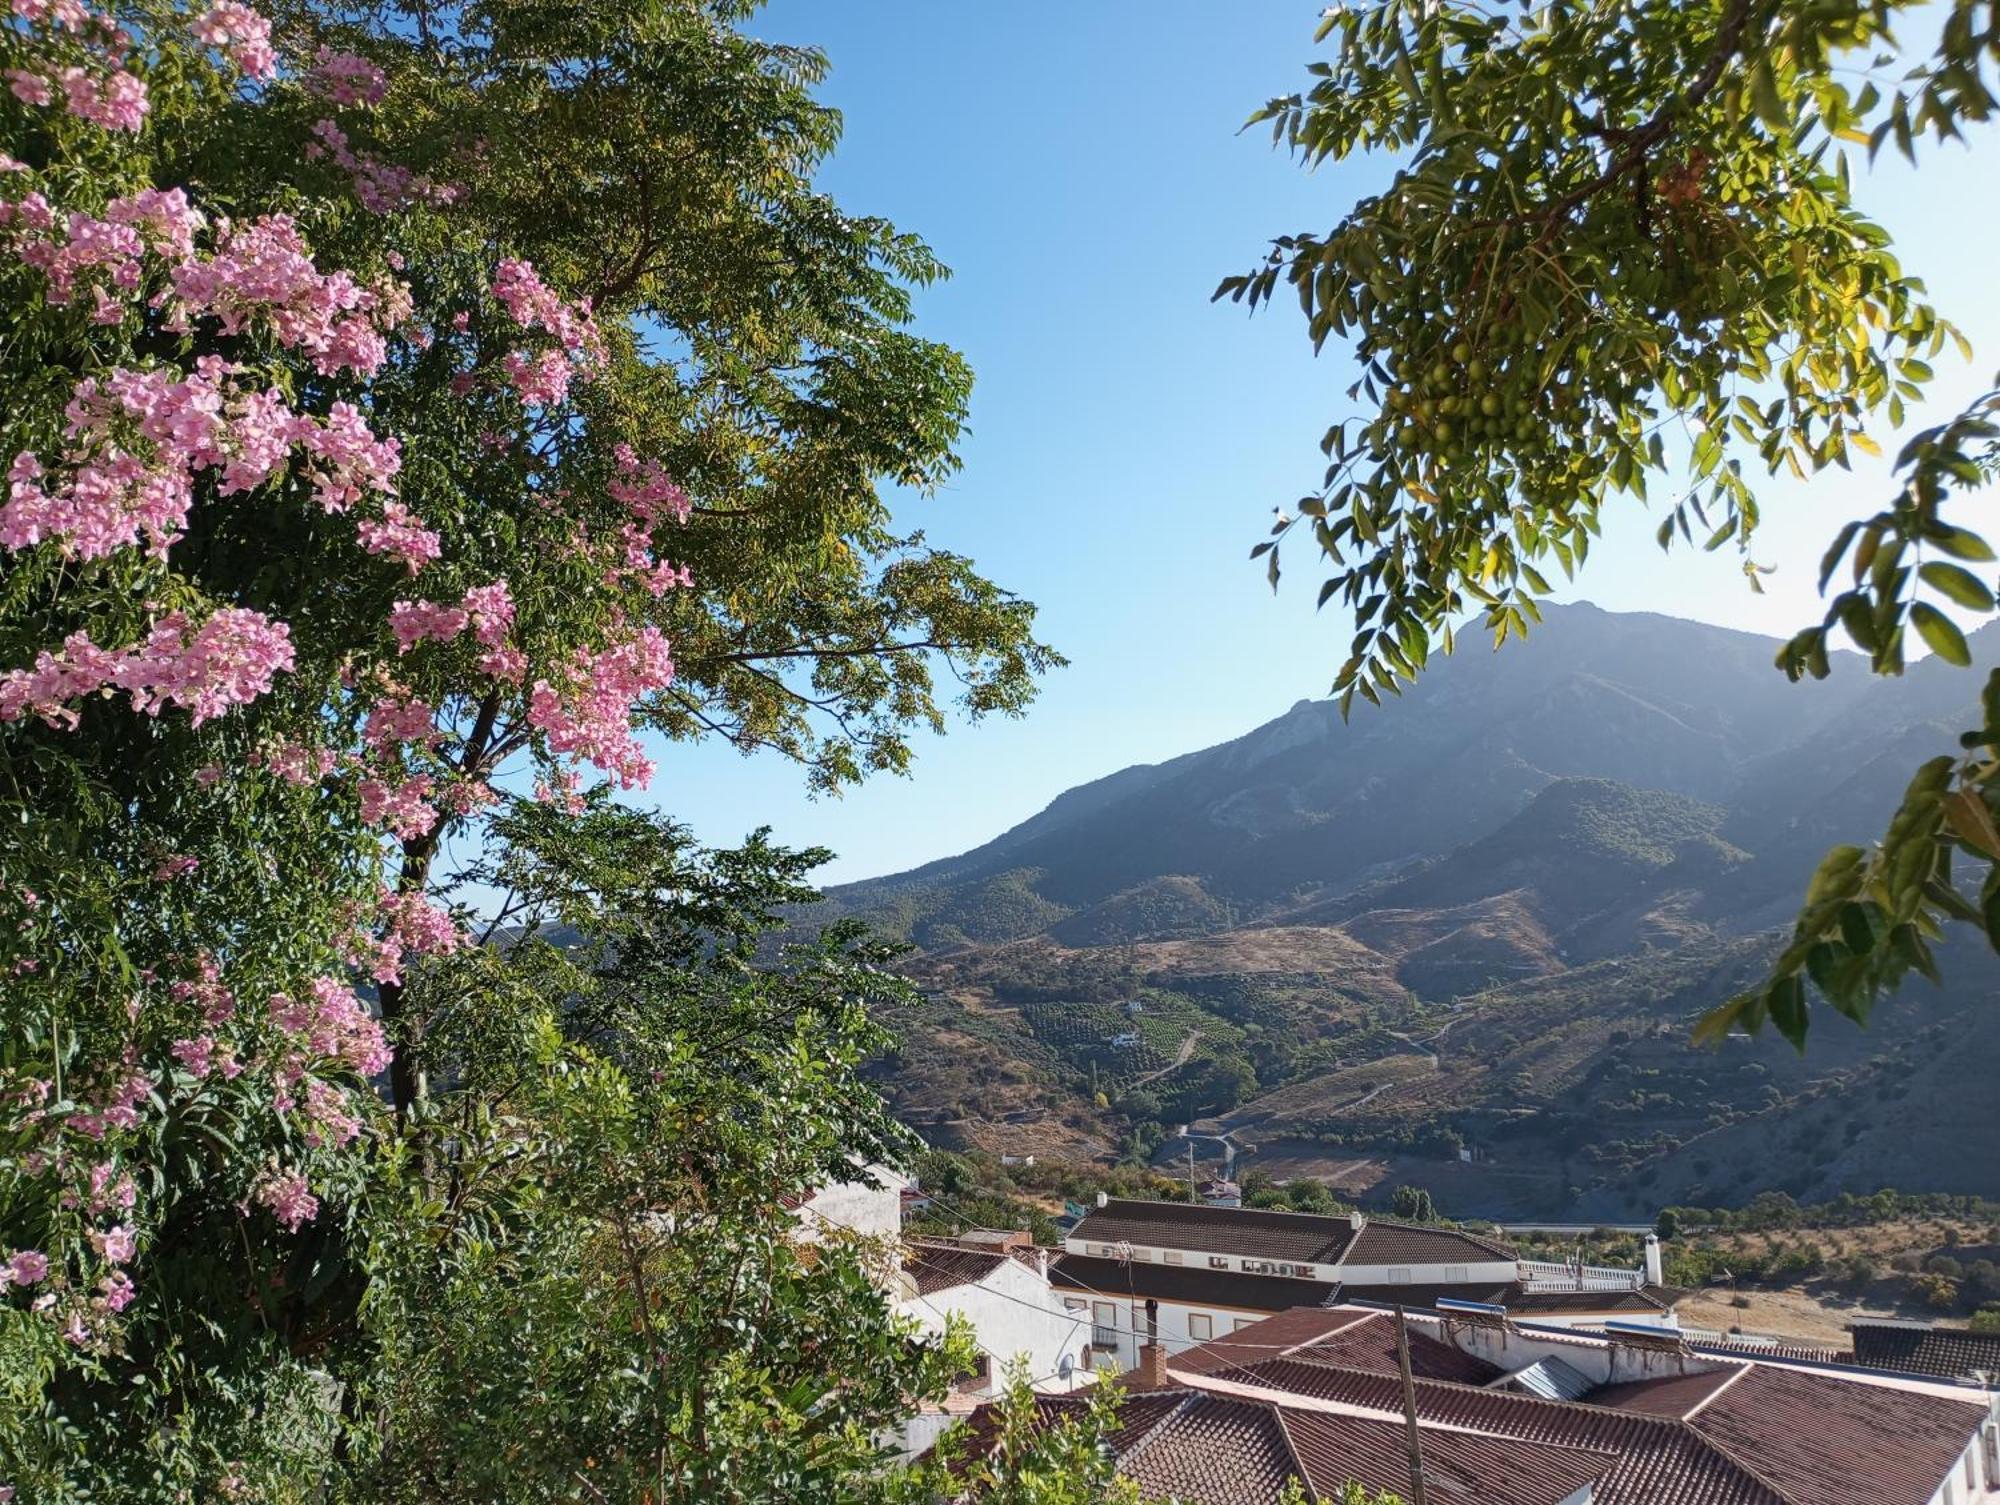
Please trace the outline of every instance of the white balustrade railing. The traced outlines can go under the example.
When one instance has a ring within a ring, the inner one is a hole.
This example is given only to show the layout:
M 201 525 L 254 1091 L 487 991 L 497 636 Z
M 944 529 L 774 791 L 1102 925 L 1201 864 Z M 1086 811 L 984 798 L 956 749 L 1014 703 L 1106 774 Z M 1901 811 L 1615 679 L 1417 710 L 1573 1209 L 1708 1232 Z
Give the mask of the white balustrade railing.
M 1645 1270 L 1568 1264 L 1561 1262 L 1522 1260 L 1517 1262 L 1517 1278 L 1527 1292 L 1575 1291 L 1615 1291 L 1641 1289 L 1645 1283 Z

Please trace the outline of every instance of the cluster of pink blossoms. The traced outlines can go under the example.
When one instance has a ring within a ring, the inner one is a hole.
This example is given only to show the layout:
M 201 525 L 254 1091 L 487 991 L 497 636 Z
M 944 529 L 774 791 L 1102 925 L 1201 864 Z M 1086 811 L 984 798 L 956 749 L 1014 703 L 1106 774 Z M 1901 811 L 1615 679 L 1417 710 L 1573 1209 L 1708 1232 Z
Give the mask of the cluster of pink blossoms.
M 50 27 L 78 38 L 92 66 L 53 67 L 46 73 L 20 68 L 7 70 L 8 85 L 18 100 L 37 108 L 49 106 L 59 86 L 68 113 L 108 130 L 139 131 L 150 108 L 147 86 L 126 67 L 132 49 L 130 36 L 111 17 L 93 12 L 77 0 L 12 0 L 13 15 L 31 27 Z
M 33 715 L 58 728 L 73 728 L 80 718 L 70 702 L 111 688 L 127 691 L 134 709 L 153 716 L 169 705 L 189 707 L 196 725 L 223 713 L 231 704 L 246 704 L 269 691 L 274 674 L 292 669 L 294 656 L 288 628 L 253 610 L 227 608 L 217 611 L 191 633 L 184 613 L 171 613 L 155 623 L 145 643 L 117 651 L 99 648 L 83 633 L 72 634 L 58 653 L 40 652 L 33 667 L 0 673 L 0 722 Z
M 194 38 L 203 45 L 223 51 L 244 74 L 255 79 L 267 79 L 275 76 L 277 59 L 270 41 L 271 29 L 269 20 L 239 0 L 221 0 L 193 23 Z
M 379 778 L 363 778 L 358 785 L 359 813 L 364 824 L 383 827 L 400 840 L 413 840 L 428 834 L 437 824 L 440 812 L 428 800 L 435 782 L 429 775 L 417 774 L 392 783 Z
M 337 1060 L 367 1077 L 387 1068 L 392 1056 L 379 1022 L 371 1016 L 360 998 L 350 988 L 331 978 L 319 978 L 312 985 L 310 999 L 296 1000 L 285 994 L 273 994 L 268 1003 L 272 1018 L 308 1056 Z
M 460 190 L 451 184 L 439 184 L 427 176 L 353 149 L 347 134 L 333 120 L 319 120 L 312 129 L 317 141 L 306 146 L 305 153 L 309 160 L 326 156 L 349 175 L 357 201 L 372 213 L 384 215 L 396 213 L 419 204 L 446 205 L 460 197 Z
M 384 332 L 407 322 L 411 312 L 410 294 L 399 282 L 365 288 L 348 272 L 319 273 L 290 215 L 262 215 L 246 225 L 226 229 L 212 257 L 188 259 L 170 270 L 181 323 L 188 313 L 216 317 L 226 333 L 236 333 L 255 322 L 267 322 L 281 345 L 305 350 L 323 376 L 348 370 L 365 377 L 376 374 L 388 353 Z
M 344 959 L 379 983 L 401 982 L 406 958 L 448 954 L 461 948 L 467 938 L 447 911 L 416 891 L 397 893 L 383 888 L 374 922 L 384 926 L 379 934 L 357 927 L 346 942 Z
M 296 1172 L 271 1171 L 259 1180 L 254 1190 L 254 1195 L 259 1204 L 271 1210 L 278 1222 L 293 1233 L 317 1216 L 320 1205 L 317 1198 L 310 1192 L 305 1176 Z
M 394 559 L 404 564 L 412 577 L 426 564 L 441 557 L 441 540 L 439 534 L 423 525 L 416 515 L 397 500 L 385 502 L 382 520 L 363 520 L 357 524 L 357 536 L 363 548 L 369 553 Z
M 561 692 L 544 679 L 536 681 L 529 696 L 528 722 L 544 734 L 553 754 L 581 757 L 612 776 L 624 788 L 642 787 L 650 782 L 654 768 L 632 731 L 632 711 L 638 701 L 670 685 L 675 671 L 667 640 L 650 624 L 629 639 L 595 654 L 579 647 L 568 686 Z
M 520 651 L 508 643 L 516 609 L 505 580 L 469 589 L 456 607 L 435 602 L 398 600 L 391 606 L 390 625 L 401 655 L 426 641 L 449 641 L 471 627 L 476 641 L 487 650 L 477 661 L 481 671 L 501 679 L 516 680 L 525 672 L 525 660 Z
M 503 367 L 510 382 L 523 403 L 530 406 L 546 407 L 559 405 L 566 399 L 574 368 L 571 357 L 565 352 L 551 349 L 532 356 L 521 352 L 512 352 L 503 358 Z
M 263 767 L 285 782 L 300 787 L 317 784 L 332 772 L 336 760 L 331 750 L 310 747 L 293 741 L 279 739 L 252 754 L 247 761 L 251 767 Z
M 112 285 L 126 293 L 137 289 L 143 276 L 143 256 L 149 249 L 157 254 L 182 258 L 193 256 L 193 234 L 202 221 L 179 188 L 168 190 L 149 189 L 110 201 L 102 218 L 70 210 L 59 223 L 54 207 L 37 191 L 14 203 L 0 203 L 0 225 L 15 228 L 17 254 L 23 262 L 43 272 L 49 283 L 48 302 L 61 305 L 75 296 L 78 274 L 97 267 L 108 268 Z M 97 322 L 112 322 L 101 311 L 119 306 L 100 284 L 94 288 L 98 311 Z
M 337 105 L 371 107 L 381 101 L 387 90 L 387 79 L 382 70 L 369 59 L 358 54 L 320 47 L 311 80 L 321 94 Z
M 667 476 L 656 460 L 641 461 L 630 445 L 620 444 L 614 453 L 619 474 L 608 483 L 609 494 L 647 524 L 656 524 L 666 518 L 684 524 L 691 513 L 692 504 L 685 492 Z
M 78 385 L 67 410 L 71 443 L 61 460 L 68 473 L 53 486 L 39 456 L 23 450 L 9 468 L 7 502 L 0 506 L 0 547 L 19 550 L 53 538 L 70 559 L 103 558 L 144 538 L 160 556 L 180 537 L 193 502 L 194 477 L 206 470 L 219 471 L 218 491 L 225 496 L 251 491 L 267 482 L 299 446 L 310 458 L 308 471 L 322 505 L 337 512 L 366 492 L 391 493 L 401 458 L 396 440 L 377 441 L 350 406 L 337 403 L 325 424 L 291 411 L 276 390 L 245 390 L 232 381 L 228 364 L 211 355 L 198 360 L 193 375 L 117 369 L 102 381 L 88 377 Z M 421 535 L 436 539 L 404 516 L 388 533 L 362 539 L 364 548 L 402 558 L 422 550 Z
M 491 286 L 493 294 L 522 329 L 544 328 L 565 351 L 595 355 L 601 348 L 601 336 L 588 300 L 570 303 L 545 285 L 531 263 L 512 257 L 498 261 Z

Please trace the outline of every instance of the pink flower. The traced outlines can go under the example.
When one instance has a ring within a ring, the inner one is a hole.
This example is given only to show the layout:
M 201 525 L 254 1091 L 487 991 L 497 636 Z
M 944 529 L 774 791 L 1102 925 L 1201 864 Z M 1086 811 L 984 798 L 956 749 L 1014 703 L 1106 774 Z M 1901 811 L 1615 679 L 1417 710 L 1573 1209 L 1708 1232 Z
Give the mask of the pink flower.
M 414 698 L 386 697 L 370 709 L 363 733 L 364 743 L 373 750 L 405 743 L 435 741 L 439 735 L 434 725 L 434 711 L 425 702 Z
M 193 23 L 194 36 L 203 45 L 223 50 L 246 75 L 257 80 L 272 77 L 276 71 L 276 55 L 270 44 L 270 23 L 266 18 L 238 0 L 222 0 Z
M 413 955 L 449 954 L 464 944 L 465 936 L 448 911 L 434 904 L 420 891 L 411 890 L 400 893 L 385 893 L 381 905 L 381 915 L 386 924 L 386 936 L 403 951 Z
M 315 1218 L 321 1208 L 318 1199 L 311 1194 L 304 1176 L 296 1172 L 284 1173 L 274 1171 L 266 1174 L 255 1186 L 254 1195 L 259 1203 L 272 1211 L 278 1222 L 292 1233 Z
M 14 1284 L 25 1287 L 37 1284 L 47 1277 L 50 1262 L 41 1252 L 33 1250 L 23 1250 L 14 1254 L 4 1267 L 7 1278 Z
M 99 1285 L 102 1301 L 107 1309 L 114 1313 L 123 1311 L 136 1296 L 136 1288 L 128 1275 L 122 1271 L 115 1271 L 100 1280 Z
M 24 103 L 37 107 L 48 106 L 54 95 L 49 81 L 40 75 L 21 69 L 8 69 L 5 73 L 11 92 Z
M 651 778 L 654 766 L 646 759 L 631 729 L 632 716 L 639 701 L 673 682 L 674 668 L 666 639 L 650 624 L 626 641 L 594 655 L 583 649 L 577 651 L 574 671 L 561 691 L 543 679 L 531 689 L 527 720 L 545 735 L 551 752 L 580 756 L 612 775 L 624 788 L 643 787 Z
M 371 60 L 351 52 L 337 52 L 322 46 L 318 54 L 314 80 L 317 88 L 336 104 L 347 106 L 371 106 L 380 102 L 387 89 L 386 75 Z
M 297 1037 L 300 1044 L 314 1056 L 337 1059 L 365 1076 L 384 1071 L 392 1058 L 380 1025 L 352 989 L 328 977 L 314 981 L 310 1000 L 295 1000 L 284 994 L 273 995 L 269 1001 L 270 1012 L 280 1028 Z
M 515 616 L 515 608 L 506 579 L 499 579 L 487 585 L 469 589 L 462 598 L 461 607 L 471 621 L 476 639 L 483 647 L 496 648 L 504 645 Z
M 551 350 L 532 357 L 520 352 L 512 352 L 503 358 L 503 367 L 523 404 L 543 407 L 559 405 L 566 397 L 572 372 L 571 362 L 562 352 Z
M 172 1044 L 171 1053 L 196 1077 L 206 1076 L 212 1068 L 216 1044 L 212 1036 L 204 1035 L 196 1037 L 178 1039 Z
M 358 790 L 361 820 L 366 824 L 384 826 L 399 839 L 410 840 L 426 835 L 437 823 L 438 811 L 424 800 L 434 781 L 427 775 L 416 775 L 394 786 L 373 778 L 361 780 Z
M 101 79 L 78 67 L 67 67 L 58 74 L 69 113 L 108 129 L 138 132 L 149 109 L 147 86 L 138 77 L 119 68 Z
M 369 553 L 393 558 L 405 564 L 409 573 L 414 576 L 426 564 L 440 556 L 440 534 L 422 526 L 420 521 L 399 502 L 391 500 L 385 504 L 383 521 L 363 520 L 357 527 L 357 534 L 364 549 Z
M 153 875 L 155 882 L 165 882 L 199 869 L 199 859 L 188 855 L 175 855 L 165 859 L 157 866 Z
M 429 640 L 447 641 L 464 630 L 470 620 L 469 613 L 462 609 L 430 603 L 399 600 L 392 605 L 389 625 L 398 643 L 399 653 L 406 653 L 420 643 Z M 0 700 L 0 719 L 4 719 L 4 700 Z
M 654 524 L 666 516 L 684 524 L 692 510 L 691 501 L 680 487 L 667 477 L 657 461 L 640 462 L 630 446 L 620 444 L 615 452 L 619 473 L 606 487 L 613 498 L 629 508 L 645 523 Z
M 136 1233 L 131 1224 L 119 1224 L 108 1230 L 90 1232 L 90 1240 L 100 1257 L 110 1264 L 119 1265 L 129 1262 L 136 1253 Z

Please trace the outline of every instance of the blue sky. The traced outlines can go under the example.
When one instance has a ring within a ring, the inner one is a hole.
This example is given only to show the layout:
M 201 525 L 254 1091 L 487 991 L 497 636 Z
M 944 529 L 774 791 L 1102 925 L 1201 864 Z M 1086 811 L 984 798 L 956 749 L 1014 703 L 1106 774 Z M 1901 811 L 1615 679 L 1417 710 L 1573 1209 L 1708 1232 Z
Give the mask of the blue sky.
M 767 755 L 746 759 L 725 746 L 662 746 L 652 798 L 710 842 L 731 842 L 766 822 L 789 844 L 833 847 L 832 882 L 894 871 L 978 844 L 1085 779 L 1229 738 L 1326 689 L 1351 630 L 1342 615 L 1311 609 L 1318 578 L 1301 552 L 1275 600 L 1247 556 L 1275 506 L 1311 490 L 1322 468 L 1316 441 L 1342 407 L 1351 369 L 1335 350 L 1314 362 L 1292 307 L 1250 317 L 1207 299 L 1220 276 L 1248 268 L 1272 234 L 1331 227 L 1378 169 L 1353 163 L 1306 174 L 1241 122 L 1262 100 L 1300 85 L 1319 6 L 1287 0 L 1014 0 L 985 6 L 933 0 L 778 0 L 749 24 L 758 35 L 824 47 L 834 68 L 822 96 L 845 113 L 846 138 L 821 183 L 852 211 L 885 215 L 925 237 L 955 270 L 952 281 L 921 296 L 919 329 L 967 352 L 978 375 L 963 475 L 937 497 L 904 502 L 898 515 L 1041 606 L 1041 633 L 1071 659 L 1023 721 L 991 721 L 921 741 L 912 778 L 878 780 L 838 799 L 808 799 L 797 770 Z M 1813 564 L 1840 521 L 1885 499 L 1887 466 L 1799 485 L 1769 484 L 1757 558 L 1779 567 L 1761 598 L 1747 591 L 1734 555 L 1661 554 L 1651 540 L 1659 515 L 1629 503 L 1569 597 L 1782 634 L 1816 617 Z M 2000 304 L 1988 296 L 2000 228 L 1990 174 L 1950 147 L 1913 174 L 1898 161 L 1857 167 L 1857 197 L 1901 239 L 1903 258 L 1975 342 L 1977 365 L 1941 360 L 1936 415 L 1978 392 L 2000 349 Z

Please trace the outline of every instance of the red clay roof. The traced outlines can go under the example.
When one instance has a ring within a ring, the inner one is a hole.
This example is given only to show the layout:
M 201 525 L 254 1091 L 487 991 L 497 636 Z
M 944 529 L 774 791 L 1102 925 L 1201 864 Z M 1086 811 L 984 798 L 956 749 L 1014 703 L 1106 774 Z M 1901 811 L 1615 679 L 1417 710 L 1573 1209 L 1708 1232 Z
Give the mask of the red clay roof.
M 1234 1334 L 1171 1356 L 1168 1367 L 1183 1373 L 1208 1373 L 1287 1355 L 1312 1362 L 1340 1365 L 1378 1374 L 1399 1374 L 1393 1316 L 1342 1309 L 1322 1311 L 1307 1309 L 1283 1313 Z M 1483 1385 L 1503 1373 L 1498 1367 L 1413 1327 L 1408 1335 L 1414 1375 Z
M 1277 1312 L 1329 1302 L 1341 1288 L 1335 1283 L 1214 1270 L 1198 1265 L 1169 1265 L 1066 1254 L 1050 1262 L 1050 1284 L 1079 1294 L 1122 1299 L 1152 1299 L 1196 1305 L 1233 1308 L 1251 1312 Z
M 1347 1217 L 1116 1198 L 1083 1218 L 1068 1237 L 1106 1246 L 1122 1243 L 1158 1248 L 1175 1248 L 1252 1258 L 1322 1264 L 1403 1265 L 1466 1264 L 1515 1259 L 1514 1251 L 1501 1243 L 1452 1228 L 1368 1219 L 1358 1234 Z
M 2000 1334 L 1974 1333 L 1967 1329 L 1857 1321 L 1850 1326 L 1854 1347 L 1851 1361 L 1865 1366 L 1952 1379 L 1967 1378 L 1975 1371 L 2000 1372 Z
M 1619 1462 L 1597 1486 L 1593 1505 L 1926 1505 L 1971 1443 L 1984 1413 L 1976 1399 L 1921 1393 L 1860 1379 L 1735 1359 L 1692 1360 L 1710 1366 L 1690 1373 L 1602 1386 L 1577 1404 L 1487 1388 L 1471 1374 L 1425 1374 L 1439 1348 L 1457 1352 L 1454 1345 L 1411 1332 L 1418 1414 L 1426 1425 L 1473 1429 L 1537 1443 L 1610 1450 Z M 1347 1324 L 1337 1309 L 1285 1314 L 1168 1361 L 1170 1369 L 1194 1387 L 1246 1386 L 1266 1397 L 1294 1396 L 1397 1416 L 1403 1404 L 1389 1319 Z
M 1297 1480 L 1318 1496 L 1335 1499 L 1350 1480 L 1373 1490 L 1408 1491 L 1409 1477 L 1404 1431 L 1400 1422 L 1313 1413 L 1269 1401 L 1244 1401 L 1181 1389 L 1135 1396 L 1124 1404 L 1119 1428 L 1108 1441 L 1123 1474 L 1135 1482 L 1146 1499 L 1172 1499 L 1187 1505 L 1275 1505 L 1288 1481 Z M 1616 1460 L 1602 1452 L 1442 1431 L 1427 1431 L 1424 1438 L 1427 1496 L 1436 1505 L 1558 1505 L 1609 1472 Z M 1040 1397 L 1037 1410 L 1048 1421 L 1076 1413 L 1086 1402 L 1072 1397 Z M 975 1440 L 991 1432 L 990 1411 L 971 1422 Z
M 913 1280 L 920 1295 L 929 1295 L 963 1285 L 978 1283 L 1009 1260 L 1009 1254 L 999 1250 L 977 1250 L 940 1244 L 918 1243 L 907 1249 L 901 1267 Z

